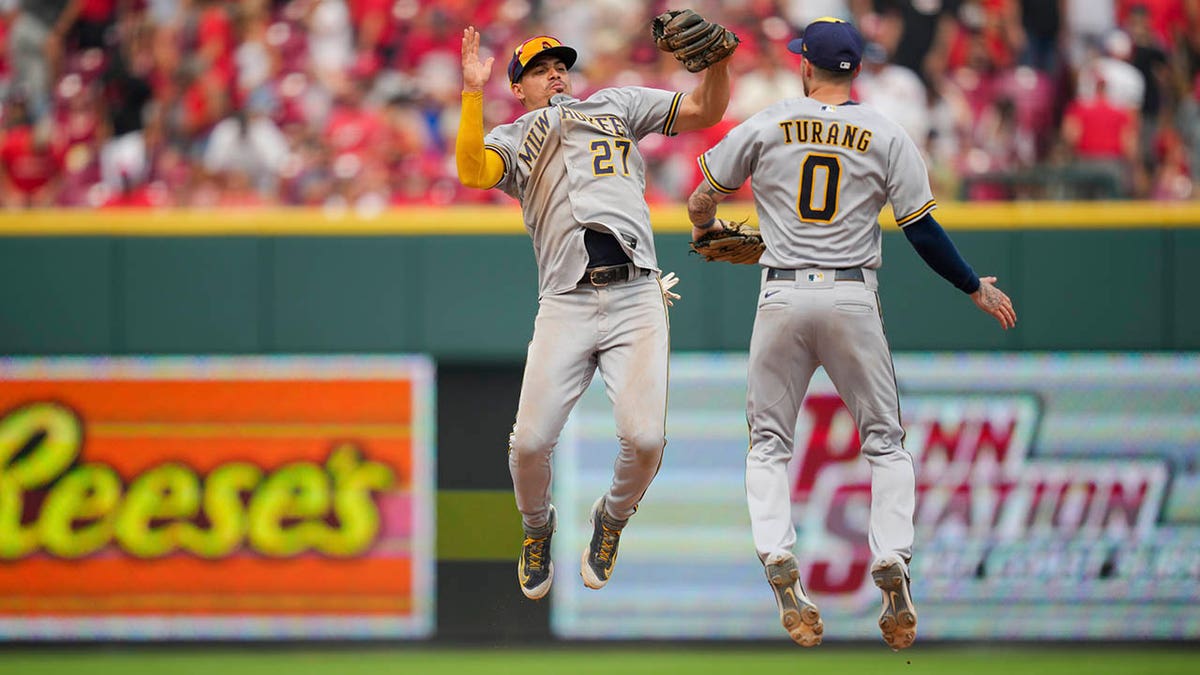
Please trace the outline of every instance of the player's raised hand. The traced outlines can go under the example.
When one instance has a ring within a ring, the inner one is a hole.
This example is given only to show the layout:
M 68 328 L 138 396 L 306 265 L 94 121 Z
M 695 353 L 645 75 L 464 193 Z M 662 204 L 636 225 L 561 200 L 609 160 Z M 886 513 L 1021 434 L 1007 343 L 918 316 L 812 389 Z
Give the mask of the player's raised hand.
M 490 77 L 495 57 L 488 57 L 486 61 L 480 62 L 479 56 L 480 35 L 472 25 L 463 30 L 462 47 L 463 91 L 481 91 L 483 86 Z
M 980 277 L 980 288 L 970 295 L 976 305 L 983 311 L 995 317 L 1004 330 L 1015 326 L 1016 320 L 1016 313 L 1010 298 L 1004 293 L 995 287 L 996 277 Z

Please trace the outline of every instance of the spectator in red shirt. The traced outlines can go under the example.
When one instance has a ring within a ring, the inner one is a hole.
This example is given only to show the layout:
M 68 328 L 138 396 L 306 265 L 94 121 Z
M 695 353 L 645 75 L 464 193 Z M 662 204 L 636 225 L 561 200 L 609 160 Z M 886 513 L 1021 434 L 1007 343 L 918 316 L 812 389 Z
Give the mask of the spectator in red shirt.
M 382 62 L 389 62 L 396 35 L 396 23 L 392 15 L 393 0 L 348 0 L 348 4 L 352 23 L 355 28 L 357 47 L 360 54 L 369 56 Z
M 12 100 L 7 103 L 5 115 L 8 126 L 0 143 L 0 167 L 3 171 L 3 182 L 5 201 L 8 205 L 22 208 L 51 206 L 55 203 L 64 166 L 64 149 L 53 137 L 53 128 L 48 120 L 36 126 L 31 124 L 26 105 L 23 101 Z
M 1019 7 L 1007 0 L 994 0 L 986 3 L 968 2 L 959 11 L 950 42 L 947 58 L 949 69 L 953 71 L 967 64 L 972 48 L 982 48 L 986 53 L 990 62 L 999 68 L 1010 68 L 1016 61 L 1015 55 L 1023 48 L 1025 38 L 1020 22 Z M 976 41 L 980 43 L 978 47 L 970 43 Z
M 192 152 L 198 155 L 203 153 L 204 141 L 213 127 L 226 116 L 231 107 L 228 88 L 217 71 L 207 70 L 196 74 L 184 73 L 181 78 L 187 82 L 179 102 L 181 107 L 181 130 L 193 143 Z
M 204 67 L 215 72 L 224 87 L 232 83 L 235 74 L 234 51 L 236 47 L 236 40 L 234 26 L 225 4 L 222 0 L 200 0 L 201 9 L 197 18 L 196 33 L 196 47 Z
M 1136 161 L 1139 121 L 1136 112 L 1114 105 L 1108 100 L 1106 83 L 1100 79 L 1096 84 L 1094 97 L 1090 99 L 1076 99 L 1067 107 L 1062 124 L 1063 140 L 1075 159 L 1074 167 L 1082 174 L 1111 182 L 1116 188 L 1118 196 L 1124 197 L 1144 185 L 1144 177 L 1140 175 L 1140 163 Z
M 1164 46 L 1169 50 L 1177 46 L 1177 38 L 1180 37 L 1188 24 L 1188 10 L 1196 12 L 1196 0 L 1118 0 L 1117 17 L 1119 25 L 1126 25 L 1130 14 L 1135 8 L 1139 8 L 1147 14 L 1150 27 Z
M 1153 154 L 1156 160 L 1153 165 L 1153 175 L 1149 195 L 1151 199 L 1176 201 L 1190 199 L 1196 194 L 1189 162 L 1187 143 L 1181 133 L 1175 129 L 1174 124 L 1164 124 L 1160 129 L 1153 143 Z
M 386 124 L 380 111 L 366 102 L 366 92 L 372 85 L 364 75 L 356 76 L 352 73 L 336 96 L 335 103 L 324 129 L 324 140 L 330 147 L 335 159 L 343 155 L 355 155 L 361 160 L 370 162 L 381 161 L 386 153 Z

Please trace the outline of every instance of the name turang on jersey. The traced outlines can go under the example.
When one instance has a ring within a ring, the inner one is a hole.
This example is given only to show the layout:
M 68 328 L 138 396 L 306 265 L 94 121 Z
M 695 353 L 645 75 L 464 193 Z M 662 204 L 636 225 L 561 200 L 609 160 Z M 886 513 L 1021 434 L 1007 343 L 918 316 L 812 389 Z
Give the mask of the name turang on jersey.
M 873 134 L 869 129 L 862 129 L 858 126 L 812 119 L 794 119 L 780 122 L 778 127 L 782 128 L 784 143 L 808 143 L 841 147 L 864 152 L 869 150 Z

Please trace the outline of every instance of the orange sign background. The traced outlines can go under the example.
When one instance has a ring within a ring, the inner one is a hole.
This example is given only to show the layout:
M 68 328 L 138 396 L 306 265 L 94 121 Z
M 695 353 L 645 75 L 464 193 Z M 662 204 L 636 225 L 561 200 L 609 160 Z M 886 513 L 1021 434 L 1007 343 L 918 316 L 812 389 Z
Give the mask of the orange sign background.
M 210 473 L 233 462 L 254 465 L 264 476 L 253 491 L 261 492 L 274 471 L 306 462 L 311 471 L 327 471 L 329 513 L 307 514 L 307 521 L 332 533 L 372 527 L 370 541 L 359 554 L 335 555 L 311 546 L 287 556 L 254 547 L 248 535 L 230 553 L 209 559 L 182 548 L 147 557 L 125 549 L 116 536 L 100 549 L 74 559 L 51 553 L 43 545 L 20 557 L 0 558 L 0 617 L 183 615 L 230 616 L 348 615 L 407 616 L 428 611 L 432 562 L 429 404 L 432 387 L 431 367 L 423 360 L 379 357 L 380 369 L 361 362 L 345 378 L 330 374 L 327 368 L 307 368 L 321 359 L 199 359 L 203 367 L 156 368 L 154 359 L 108 360 L 95 378 L 81 376 L 82 360 L 62 360 L 70 365 L 56 370 L 54 360 L 8 361 L 0 365 L 0 429 L 13 414 L 31 405 L 53 403 L 75 414 L 83 431 L 74 467 L 99 464 L 110 468 L 120 477 L 122 500 L 139 477 L 165 464 L 184 465 L 204 485 Z M 371 518 L 355 523 L 333 512 L 342 487 L 332 468 L 335 449 L 353 447 L 359 462 L 387 474 L 390 480 L 359 492 Z M 24 490 L 20 527 L 33 528 L 55 482 Z M 0 480 L 49 439 L 28 437 L 20 453 L 0 451 Z M 199 533 L 209 526 L 204 501 L 199 514 L 151 519 L 149 530 L 186 520 Z M 298 516 L 273 521 L 285 533 L 306 519 Z M 246 511 L 256 495 L 240 495 Z

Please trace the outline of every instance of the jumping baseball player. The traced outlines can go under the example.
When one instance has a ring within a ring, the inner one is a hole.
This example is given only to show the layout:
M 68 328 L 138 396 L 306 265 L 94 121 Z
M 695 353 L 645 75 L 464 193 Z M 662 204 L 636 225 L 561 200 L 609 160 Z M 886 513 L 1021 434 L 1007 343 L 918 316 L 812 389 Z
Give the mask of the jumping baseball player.
M 1010 299 L 994 286 L 995 277 L 978 277 L 930 213 L 935 205 L 921 153 L 901 128 L 873 109 L 850 100 L 851 80 L 859 73 L 863 40 L 852 24 L 825 17 L 814 22 L 787 48 L 800 56 L 806 98 L 779 101 L 743 122 L 697 160 L 705 178 L 687 201 L 695 241 L 721 222 L 715 219 L 717 204 L 750 177 L 765 251 L 758 262 L 764 267 L 749 355 L 747 405 L 751 444 L 745 476 L 754 544 L 775 595 L 783 625 L 799 645 L 820 644 L 823 626 L 818 608 L 802 587 L 793 548 L 795 543 L 788 474 L 798 413 L 815 369 L 822 365 L 854 417 L 873 480 L 868 540 L 873 556 L 872 577 L 882 592 L 883 605 L 879 623 L 886 644 L 897 650 L 912 645 L 918 618 L 910 595 L 908 564 L 912 554 L 915 487 L 912 459 L 903 447 L 897 388 L 880 312 L 876 272 L 881 264 L 881 230 L 877 220 L 884 202 L 891 202 L 899 226 L 924 261 L 1008 329 L 1017 319 Z
M 463 109 L 455 153 L 461 182 L 473 188 L 498 188 L 521 202 L 525 226 L 531 237 L 539 273 L 539 307 L 529 348 L 515 424 L 509 440 L 509 465 L 525 535 L 517 572 L 522 592 L 533 600 L 546 596 L 554 577 L 549 548 L 557 520 L 550 499 L 552 453 L 569 413 L 599 368 L 613 406 L 620 447 L 610 488 L 593 505 L 590 520 L 594 533 L 582 556 L 581 573 L 586 587 L 597 589 L 606 585 L 613 571 L 620 534 L 659 469 L 665 442 L 669 341 L 666 302 L 677 297 L 660 278 L 645 192 L 645 167 L 637 142 L 651 132 L 666 135 L 710 126 L 721 119 L 729 99 L 728 69 L 723 59 L 707 69 L 699 85 L 690 94 L 637 87 L 604 88 L 583 101 L 572 96 L 570 72 L 578 53 L 551 36 L 535 36 L 515 48 L 507 69 L 511 90 L 528 112 L 483 136 L 482 89 L 491 74 L 493 59 L 479 60 L 480 33 L 468 26 L 462 38 Z

